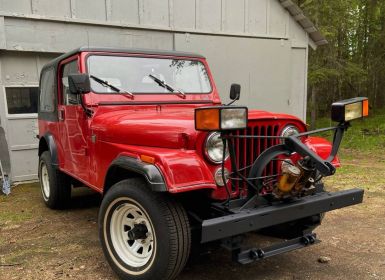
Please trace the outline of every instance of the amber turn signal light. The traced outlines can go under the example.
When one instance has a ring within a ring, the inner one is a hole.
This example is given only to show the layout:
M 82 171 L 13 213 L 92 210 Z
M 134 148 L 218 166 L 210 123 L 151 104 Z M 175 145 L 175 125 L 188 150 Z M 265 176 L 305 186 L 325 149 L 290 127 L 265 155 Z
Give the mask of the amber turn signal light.
M 368 98 L 364 97 L 357 97 L 355 98 L 349 99 L 336 102 L 332 104 L 332 120 L 338 122 L 346 122 L 357 119 L 369 116 L 369 105 Z
M 247 120 L 248 112 L 247 107 L 220 106 L 218 107 L 207 107 L 199 108 L 195 109 L 195 126 L 196 130 L 205 131 L 219 131 L 230 130 L 243 129 L 247 127 Z
M 368 99 L 366 100 L 364 100 L 363 103 L 363 117 L 367 117 L 369 114 L 369 103 Z
M 155 158 L 147 155 L 140 155 L 140 159 L 144 162 L 146 163 L 153 164 L 155 163 Z
M 220 112 L 218 108 L 209 108 L 205 109 L 195 110 L 195 125 L 197 130 L 211 131 L 218 130 L 219 130 L 219 120 Z

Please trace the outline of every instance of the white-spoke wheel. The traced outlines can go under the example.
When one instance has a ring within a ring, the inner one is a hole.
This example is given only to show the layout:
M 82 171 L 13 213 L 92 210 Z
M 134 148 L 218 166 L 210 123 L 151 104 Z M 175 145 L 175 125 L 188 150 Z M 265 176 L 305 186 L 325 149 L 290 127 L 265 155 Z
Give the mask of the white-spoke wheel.
M 42 162 L 41 165 L 41 171 L 40 169 L 41 175 L 41 186 L 43 194 L 45 200 L 48 200 L 50 196 L 50 186 L 48 170 L 46 164 Z
M 120 204 L 113 210 L 109 227 L 111 240 L 114 249 L 119 258 L 127 265 L 133 268 L 140 268 L 146 266 L 150 261 L 155 251 L 156 242 L 152 223 L 147 213 L 134 202 L 124 200 L 119 202 Z
M 175 279 L 186 263 L 190 251 L 191 235 L 187 214 L 184 208 L 167 195 L 153 192 L 149 188 L 144 180 L 137 178 L 133 178 L 118 182 L 104 195 L 99 214 L 99 234 L 105 256 L 113 269 L 121 279 L 130 280 L 148 280 L 159 279 L 170 280 Z
M 42 196 L 46 205 L 53 209 L 61 209 L 65 208 L 70 200 L 71 196 L 71 182 L 69 177 L 62 172 L 56 164 L 52 164 L 51 156 L 49 151 L 45 151 L 40 155 L 38 168 L 40 185 Z

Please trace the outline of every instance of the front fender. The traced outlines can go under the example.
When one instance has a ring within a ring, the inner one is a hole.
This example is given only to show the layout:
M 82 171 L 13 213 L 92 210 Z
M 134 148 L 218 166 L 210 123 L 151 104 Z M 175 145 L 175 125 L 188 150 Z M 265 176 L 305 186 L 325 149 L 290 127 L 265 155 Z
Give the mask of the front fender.
M 332 148 L 332 144 L 327 140 L 323 138 L 319 137 L 308 137 L 304 142 L 305 145 L 323 159 L 326 160 L 329 156 L 331 152 Z M 334 167 L 341 167 L 341 164 L 338 156 L 337 156 L 332 160 L 331 164 L 332 163 Z
M 164 180 L 166 190 L 171 193 L 177 193 L 203 189 L 208 189 L 212 190 L 217 188 L 212 172 L 204 161 L 195 150 L 173 149 L 139 146 L 135 146 L 105 142 L 103 151 L 109 151 L 103 155 L 109 157 L 113 156 L 114 158 L 110 160 L 103 159 L 98 165 L 100 170 L 107 170 L 115 159 L 120 158 L 133 158 L 132 162 L 139 164 L 146 164 L 141 161 L 141 156 L 149 157 L 154 159 L 152 163 L 159 171 Z M 98 185 L 103 186 L 107 174 L 98 174 L 99 178 Z M 126 152 L 119 153 L 122 149 Z M 109 165 L 104 167 L 105 163 Z M 130 165 L 130 171 L 133 165 Z
M 169 192 L 176 193 L 184 192 L 201 189 L 216 189 L 217 187 L 214 181 L 212 173 L 202 158 L 193 150 L 170 150 L 165 153 L 157 153 L 153 155 L 156 157 L 156 164 L 163 174 L 167 184 Z

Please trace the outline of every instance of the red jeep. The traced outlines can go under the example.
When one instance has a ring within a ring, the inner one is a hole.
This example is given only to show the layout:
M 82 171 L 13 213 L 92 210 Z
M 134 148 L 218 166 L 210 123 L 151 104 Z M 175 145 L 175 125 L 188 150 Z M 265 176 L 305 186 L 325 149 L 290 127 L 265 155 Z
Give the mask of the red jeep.
M 39 176 L 43 199 L 49 208 L 64 208 L 70 200 L 72 187 L 87 186 L 103 195 L 99 216 L 99 234 L 105 256 L 116 273 L 123 279 L 173 279 L 181 272 L 189 256 L 191 245 L 216 241 L 231 251 L 234 260 L 243 264 L 314 244 L 318 241 L 313 231 L 320 223 L 325 212 L 363 202 L 363 190 L 357 189 L 331 193 L 325 191 L 321 178 L 334 174 L 340 162 L 336 156 L 344 132 L 349 126 L 351 120 L 368 116 L 368 101 L 365 97 L 346 100 L 332 104 L 332 118 L 336 126 L 309 132 L 302 121 L 293 116 L 262 111 L 248 111 L 246 107 L 222 104 L 205 58 L 197 54 L 168 51 L 128 50 L 101 48 L 80 48 L 63 55 L 44 66 L 41 73 L 39 107 Z M 242 243 L 245 233 L 261 232 L 282 237 L 285 241 L 266 248 L 243 248 Z M 329 130 L 334 132 L 333 143 L 310 135 Z M 241 86 L 233 84 L 230 91 L 231 104 L 239 99 Z

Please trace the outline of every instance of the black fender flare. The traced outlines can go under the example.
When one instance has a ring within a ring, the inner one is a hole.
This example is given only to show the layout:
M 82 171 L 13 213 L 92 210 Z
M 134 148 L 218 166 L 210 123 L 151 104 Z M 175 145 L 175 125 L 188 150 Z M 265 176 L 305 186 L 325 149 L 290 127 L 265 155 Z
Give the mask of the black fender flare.
M 38 155 L 40 156 L 42 153 L 42 143 L 43 139 L 45 140 L 46 144 L 51 156 L 51 162 L 54 167 L 58 167 L 59 166 L 59 162 L 58 155 L 57 146 L 54 138 L 52 134 L 48 133 L 46 133 L 46 134 L 41 137 L 40 136 L 39 144 L 39 148 Z
M 139 159 L 127 156 L 120 156 L 114 160 L 113 160 L 106 174 L 104 185 L 106 192 L 110 187 L 108 182 L 110 175 L 114 174 L 114 169 L 118 168 L 127 170 L 129 172 L 138 174 L 143 176 L 146 180 L 152 191 L 161 192 L 167 192 L 168 190 L 165 181 L 161 172 L 155 165 L 143 162 Z

